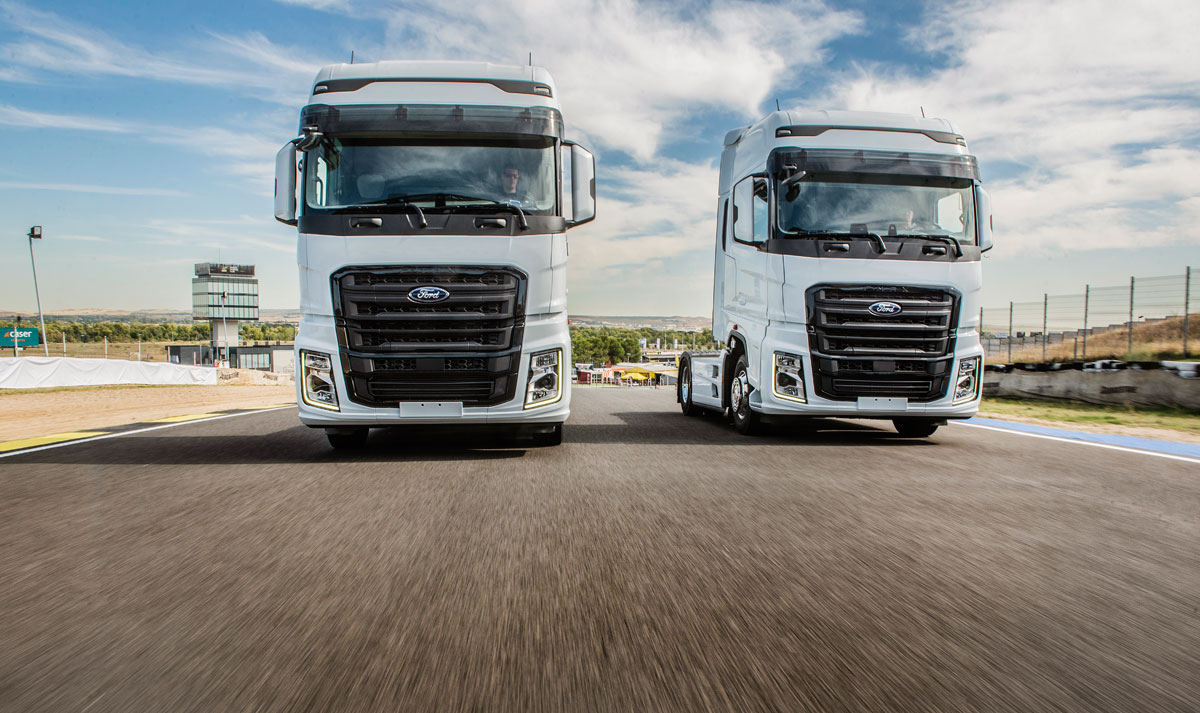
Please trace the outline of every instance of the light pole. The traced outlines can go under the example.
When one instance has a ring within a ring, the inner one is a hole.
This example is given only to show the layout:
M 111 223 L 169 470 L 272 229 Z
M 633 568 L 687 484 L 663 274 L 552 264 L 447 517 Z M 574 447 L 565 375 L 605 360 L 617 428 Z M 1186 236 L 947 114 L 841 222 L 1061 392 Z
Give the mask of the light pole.
M 47 337 L 42 309 L 40 303 L 40 295 L 38 289 L 36 273 L 36 267 L 34 259 L 33 240 L 42 238 L 42 226 L 32 226 L 28 234 L 30 247 L 31 263 L 35 288 L 35 296 L 37 303 L 41 328 L 41 341 L 43 345 L 45 356 L 48 356 L 48 344 L 45 337 Z
M 229 343 L 227 325 L 227 291 L 222 291 L 220 296 L 222 304 L 222 320 L 223 324 L 222 335 L 225 346 L 225 355 L 228 368 L 232 365 L 229 352 Z

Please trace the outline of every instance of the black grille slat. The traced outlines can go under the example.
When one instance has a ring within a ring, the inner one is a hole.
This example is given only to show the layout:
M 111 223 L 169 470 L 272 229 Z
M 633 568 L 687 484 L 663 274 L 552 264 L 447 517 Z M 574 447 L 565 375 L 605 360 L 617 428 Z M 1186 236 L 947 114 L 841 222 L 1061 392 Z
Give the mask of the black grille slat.
M 333 295 L 350 400 L 370 406 L 392 406 L 404 401 L 458 401 L 471 406 L 495 405 L 513 399 L 524 328 L 526 277 L 512 268 L 472 266 L 381 266 L 346 268 L 333 275 Z M 408 299 L 409 292 L 418 287 L 441 287 L 450 295 L 439 303 L 419 303 Z
M 944 396 L 949 382 L 948 373 L 953 354 L 958 317 L 959 297 L 953 290 L 899 285 L 819 285 L 806 291 L 810 344 L 813 355 L 815 389 L 820 396 L 835 400 L 854 400 L 861 396 L 901 397 L 920 402 L 928 402 Z M 896 315 L 875 315 L 867 307 L 878 302 L 893 302 L 901 308 Z

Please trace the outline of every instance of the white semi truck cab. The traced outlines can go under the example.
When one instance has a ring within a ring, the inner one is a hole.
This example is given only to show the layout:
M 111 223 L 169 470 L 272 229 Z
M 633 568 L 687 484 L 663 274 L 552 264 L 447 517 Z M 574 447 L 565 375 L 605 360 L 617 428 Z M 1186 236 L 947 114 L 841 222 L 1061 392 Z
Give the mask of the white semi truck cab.
M 806 113 L 776 111 L 756 123 L 727 133 L 721 161 L 714 264 L 713 329 L 722 351 L 681 355 L 677 396 L 685 415 L 706 409 L 726 412 L 739 432 L 752 433 L 763 418 L 795 416 L 891 419 L 902 436 L 928 437 L 949 418 L 970 418 L 979 409 L 983 354 L 979 331 L 981 253 L 992 247 L 991 202 L 980 184 L 977 164 L 961 134 L 948 121 L 891 114 L 825 111 Z
M 566 230 L 595 218 L 594 162 L 590 152 L 566 139 L 555 84 L 544 68 L 465 62 L 408 61 L 332 65 L 320 69 L 300 118 L 298 135 L 276 155 L 275 218 L 296 227 L 302 317 L 296 340 L 297 395 L 301 422 L 325 430 L 333 447 L 362 446 L 371 427 L 435 424 L 517 427 L 546 444 L 559 444 L 570 401 L 570 346 L 566 310 Z

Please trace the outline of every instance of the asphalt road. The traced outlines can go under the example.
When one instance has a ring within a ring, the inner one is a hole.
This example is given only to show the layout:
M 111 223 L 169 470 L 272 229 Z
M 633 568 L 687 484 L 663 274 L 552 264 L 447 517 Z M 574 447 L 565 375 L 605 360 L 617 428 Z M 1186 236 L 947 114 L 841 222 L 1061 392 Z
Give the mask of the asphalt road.
M 828 421 L 828 430 L 743 438 L 716 420 L 684 418 L 669 391 L 577 389 L 563 447 L 534 449 L 453 432 L 374 431 L 369 451 L 347 456 L 329 451 L 322 434 L 299 426 L 293 409 L 217 420 L 0 459 L 0 711 L 681 711 L 828 710 L 1197 711 L 1200 699 L 1200 469 L 1193 463 L 952 425 L 923 440 L 901 440 L 882 425 Z

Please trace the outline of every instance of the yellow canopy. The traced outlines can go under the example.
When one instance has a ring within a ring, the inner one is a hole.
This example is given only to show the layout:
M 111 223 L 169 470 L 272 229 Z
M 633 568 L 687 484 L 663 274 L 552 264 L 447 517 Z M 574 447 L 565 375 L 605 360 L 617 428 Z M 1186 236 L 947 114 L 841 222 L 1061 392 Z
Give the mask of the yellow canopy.
M 645 379 L 648 377 L 643 373 L 634 372 L 630 371 L 626 371 L 625 377 L 631 379 L 640 381 Z

